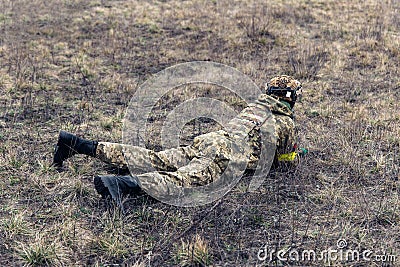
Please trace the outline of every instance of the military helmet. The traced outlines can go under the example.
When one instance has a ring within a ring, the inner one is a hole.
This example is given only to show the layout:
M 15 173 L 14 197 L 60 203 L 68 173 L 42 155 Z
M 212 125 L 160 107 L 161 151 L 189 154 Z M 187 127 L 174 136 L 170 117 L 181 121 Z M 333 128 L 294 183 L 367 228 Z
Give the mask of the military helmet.
M 287 75 L 283 75 L 272 78 L 266 85 L 266 93 L 269 95 L 273 95 L 284 101 L 288 102 L 292 108 L 299 97 L 301 97 L 302 91 L 302 86 L 300 82 L 292 77 Z

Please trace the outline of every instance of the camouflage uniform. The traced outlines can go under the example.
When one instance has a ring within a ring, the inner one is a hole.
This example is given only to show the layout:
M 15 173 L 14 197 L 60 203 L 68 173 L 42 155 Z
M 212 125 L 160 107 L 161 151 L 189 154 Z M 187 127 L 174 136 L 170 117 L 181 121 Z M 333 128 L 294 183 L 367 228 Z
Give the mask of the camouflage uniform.
M 255 102 L 250 104 L 246 108 L 227 124 L 224 130 L 212 132 L 195 137 L 192 145 L 156 152 L 141 147 L 105 142 L 99 142 L 96 149 L 96 158 L 120 168 L 127 168 L 129 161 L 131 174 L 137 176 L 140 181 L 146 181 L 146 178 L 151 177 L 160 183 L 154 186 L 162 187 L 165 182 L 171 182 L 179 186 L 189 187 L 205 185 L 214 181 L 220 176 L 229 162 L 242 161 L 244 159 L 233 158 L 232 148 L 236 143 L 237 138 L 243 138 L 247 141 L 247 145 L 239 148 L 248 162 L 247 169 L 254 169 L 257 165 L 261 150 L 262 138 L 266 141 L 277 140 L 277 154 L 287 153 L 292 150 L 294 142 L 294 129 L 293 114 L 290 108 L 275 97 L 262 93 Z

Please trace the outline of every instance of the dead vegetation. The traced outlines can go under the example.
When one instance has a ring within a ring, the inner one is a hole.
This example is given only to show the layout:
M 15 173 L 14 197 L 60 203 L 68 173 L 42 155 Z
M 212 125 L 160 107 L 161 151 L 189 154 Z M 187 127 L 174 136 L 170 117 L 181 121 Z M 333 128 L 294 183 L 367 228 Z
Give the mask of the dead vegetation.
M 399 263 L 354 261 L 312 262 L 280 261 L 275 258 L 270 262 L 256 259 L 260 247 L 322 250 L 336 247 L 338 238 L 346 239 L 349 248 L 361 250 L 369 249 L 378 254 L 396 255 L 399 262 L 400 218 L 399 202 L 400 128 L 399 98 L 400 82 L 400 4 L 397 0 L 337 1 L 230 1 L 226 0 L 164 1 L 60 1 L 23 1 L 0 0 L 0 265 L 55 266 L 150 266 L 255 266 L 319 266 L 323 265 L 338 266 L 395 266 Z M 139 84 L 158 71 L 174 64 L 194 60 L 211 60 L 232 66 L 247 74 L 260 86 L 274 74 L 289 73 L 304 83 L 305 97 L 296 107 L 301 146 L 308 148 L 310 152 L 294 171 L 271 173 L 262 187 L 254 193 L 245 192 L 245 180 L 218 204 L 195 208 L 178 208 L 165 205 L 145 196 L 129 199 L 124 204 L 128 214 L 123 214 L 110 203 L 103 200 L 95 193 L 92 183 L 92 175 L 106 172 L 102 163 L 79 156 L 67 161 L 68 170 L 60 174 L 50 167 L 53 147 L 60 128 L 85 137 L 107 141 L 120 141 L 123 115 L 129 100 Z

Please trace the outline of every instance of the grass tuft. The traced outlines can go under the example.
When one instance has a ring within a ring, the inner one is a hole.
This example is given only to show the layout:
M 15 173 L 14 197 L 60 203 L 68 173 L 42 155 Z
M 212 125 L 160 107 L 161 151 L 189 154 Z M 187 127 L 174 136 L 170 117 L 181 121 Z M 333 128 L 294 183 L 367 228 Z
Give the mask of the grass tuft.
M 181 239 L 181 245 L 177 252 L 176 257 L 176 261 L 179 266 L 207 266 L 211 264 L 212 258 L 209 252 L 207 240 L 206 242 L 200 235 L 196 234 L 190 241 L 186 242 Z
M 27 244 L 20 242 L 16 248 L 16 252 L 21 261 L 24 266 L 63 266 L 63 260 L 66 256 L 61 251 L 59 247 L 54 243 L 46 243 L 42 240 L 38 240 L 33 243 Z

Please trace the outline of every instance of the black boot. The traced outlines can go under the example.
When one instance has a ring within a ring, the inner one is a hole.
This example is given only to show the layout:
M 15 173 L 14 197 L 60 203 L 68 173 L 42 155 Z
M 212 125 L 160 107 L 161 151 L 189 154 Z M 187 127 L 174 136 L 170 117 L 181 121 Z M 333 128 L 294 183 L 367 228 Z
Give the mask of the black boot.
M 61 167 L 64 160 L 76 154 L 83 154 L 95 157 L 96 154 L 97 142 L 84 139 L 64 131 L 60 131 L 58 141 L 55 149 L 53 161 L 53 165 L 57 167 Z
M 130 175 L 126 176 L 115 176 L 105 175 L 103 176 L 94 176 L 94 185 L 97 192 L 104 198 L 110 196 L 118 203 L 120 203 L 121 199 L 124 195 L 134 194 L 138 194 L 142 191 L 136 180 Z

